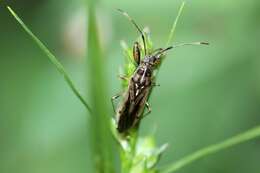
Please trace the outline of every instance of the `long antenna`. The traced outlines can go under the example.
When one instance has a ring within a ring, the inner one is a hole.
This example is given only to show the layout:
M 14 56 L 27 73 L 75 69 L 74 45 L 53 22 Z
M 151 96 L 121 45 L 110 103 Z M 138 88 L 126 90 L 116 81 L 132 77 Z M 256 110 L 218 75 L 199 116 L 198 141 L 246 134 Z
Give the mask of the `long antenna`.
M 183 43 L 170 46 L 164 49 L 163 49 L 157 53 L 155 54 L 157 55 L 161 54 L 169 50 L 174 48 L 183 46 L 188 45 L 209 45 L 209 43 L 207 42 L 193 42 L 189 43 Z
M 145 56 L 146 54 L 147 56 L 147 51 L 146 46 L 145 37 L 142 31 L 138 25 L 136 23 L 128 14 L 128 13 L 120 9 L 116 9 L 121 13 L 123 14 L 121 15 L 123 15 L 128 18 L 128 19 L 137 29 L 141 35 L 144 47 Z

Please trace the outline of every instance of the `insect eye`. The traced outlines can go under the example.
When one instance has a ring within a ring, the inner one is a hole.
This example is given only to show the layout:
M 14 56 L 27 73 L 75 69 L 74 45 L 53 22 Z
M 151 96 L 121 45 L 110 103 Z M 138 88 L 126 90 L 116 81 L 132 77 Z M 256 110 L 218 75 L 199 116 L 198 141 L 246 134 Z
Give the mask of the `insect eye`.
M 154 63 L 156 59 L 154 56 L 150 58 L 151 62 L 153 62 Z

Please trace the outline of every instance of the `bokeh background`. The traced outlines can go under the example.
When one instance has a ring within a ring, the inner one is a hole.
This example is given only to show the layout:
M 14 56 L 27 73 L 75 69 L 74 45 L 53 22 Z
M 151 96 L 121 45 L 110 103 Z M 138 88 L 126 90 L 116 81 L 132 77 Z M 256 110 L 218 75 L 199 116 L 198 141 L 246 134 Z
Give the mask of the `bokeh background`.
M 83 1 L 77 0 L 72 1 L 66 0 L 61 1 L 51 0 L 21 0 L 17 1 L 0 1 L 0 173 L 69 173 L 73 172 L 84 173 L 89 172 L 90 155 L 88 151 L 89 145 L 87 127 L 88 115 L 82 104 L 73 94 L 60 75 L 42 52 L 21 28 L 8 12 L 5 6 L 10 5 L 33 31 L 61 61 L 80 90 L 88 98 L 89 92 L 87 84 L 88 78 L 85 59 L 86 17 Z M 161 166 L 170 163 L 195 150 L 222 140 L 259 124 L 260 120 L 260 52 L 259 48 L 260 32 L 260 2 L 256 0 L 224 0 L 212 1 L 199 0 L 187 2 L 176 30 L 175 42 L 186 42 L 204 40 L 212 44 L 208 47 L 182 47 L 170 52 L 161 69 L 157 80 L 161 86 L 154 89 L 150 100 L 153 112 L 143 122 L 141 129 L 142 134 L 154 133 L 159 145 L 168 142 L 170 146 L 160 162 Z M 117 77 L 119 67 L 124 62 L 122 50 L 119 43 L 123 38 L 130 46 L 138 35 L 136 31 L 127 20 L 114 10 L 120 8 L 128 12 L 142 27 L 149 26 L 155 46 L 160 47 L 165 45 L 169 31 L 176 16 L 181 0 L 141 1 L 133 0 L 129 1 L 103 0 L 99 2 L 98 14 L 102 46 L 105 57 L 107 79 L 109 84 L 107 88 L 110 96 L 120 91 L 120 82 Z M 260 173 L 260 140 L 254 140 L 198 161 L 179 171 L 181 173 L 224 172 L 234 173 L 241 172 Z

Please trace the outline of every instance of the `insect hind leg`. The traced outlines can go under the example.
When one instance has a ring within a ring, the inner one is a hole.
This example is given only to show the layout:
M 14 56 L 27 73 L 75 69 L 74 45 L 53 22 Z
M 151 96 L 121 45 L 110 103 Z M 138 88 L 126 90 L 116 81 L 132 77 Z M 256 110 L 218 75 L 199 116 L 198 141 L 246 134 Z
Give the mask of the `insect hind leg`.
M 152 87 L 159 87 L 161 85 L 156 83 L 154 83 L 156 82 L 152 82 Z
M 143 118 L 150 114 L 152 111 L 150 104 L 146 101 L 145 105 L 147 109 L 147 112 L 143 114 L 144 115 L 140 118 Z

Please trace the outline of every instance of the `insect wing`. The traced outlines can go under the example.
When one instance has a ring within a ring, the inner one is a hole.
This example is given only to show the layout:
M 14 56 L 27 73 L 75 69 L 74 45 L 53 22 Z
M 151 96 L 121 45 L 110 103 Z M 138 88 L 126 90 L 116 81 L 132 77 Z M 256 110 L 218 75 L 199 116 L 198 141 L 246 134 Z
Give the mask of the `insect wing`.
M 150 93 L 151 86 L 148 86 L 144 88 L 140 91 L 138 95 L 136 95 L 136 90 L 134 90 L 134 84 L 132 81 L 129 83 L 129 87 L 128 89 L 124 95 L 124 99 L 122 103 L 117 112 L 118 121 L 118 126 L 117 128 L 120 133 L 124 132 L 138 123 L 144 110 L 145 104 L 147 100 Z

